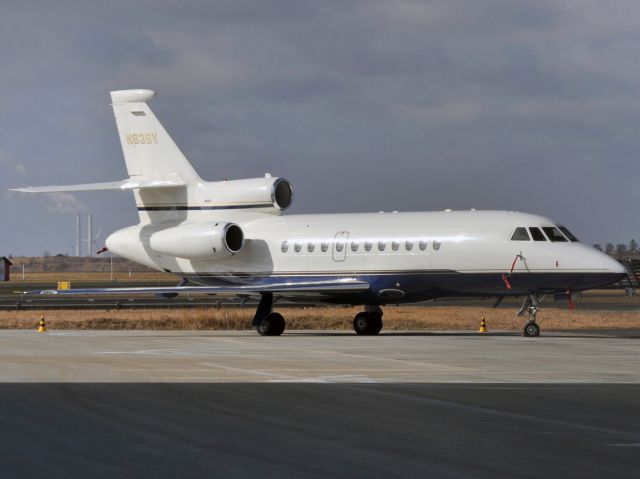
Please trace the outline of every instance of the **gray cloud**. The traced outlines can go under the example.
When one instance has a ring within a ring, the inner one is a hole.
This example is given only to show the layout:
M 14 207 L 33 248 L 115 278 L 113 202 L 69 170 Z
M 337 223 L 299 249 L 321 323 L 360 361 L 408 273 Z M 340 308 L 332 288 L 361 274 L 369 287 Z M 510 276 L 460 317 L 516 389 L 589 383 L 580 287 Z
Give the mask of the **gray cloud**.
M 211 179 L 259 176 L 266 171 L 289 178 L 296 188 L 295 212 L 402 210 L 469 208 L 517 209 L 551 216 L 573 227 L 586 242 L 623 241 L 640 236 L 637 225 L 640 98 L 640 6 L 637 2 L 529 1 L 345 1 L 309 2 L 300 0 L 184 2 L 142 0 L 134 5 L 121 1 L 90 5 L 85 2 L 29 2 L 4 6 L 0 20 L 0 54 L 5 61 L 0 82 L 0 150 L 21 161 L 10 164 L 0 155 L 0 186 L 86 182 L 124 178 L 125 172 L 108 100 L 108 90 L 141 87 L 157 89 L 159 97 L 151 106 L 204 177 Z M 0 214 L 21 224 L 4 238 L 1 254 L 42 251 L 41 235 L 20 235 L 32 227 L 22 217 L 48 227 L 48 250 L 67 250 L 69 225 L 50 221 L 42 200 L 20 196 L 3 200 Z M 108 231 L 137 222 L 132 200 L 126 193 L 79 194 L 77 198 Z M 14 164 L 22 165 L 28 174 L 21 175 Z
M 85 205 L 72 195 L 68 193 L 49 193 L 44 196 L 47 198 L 47 212 L 52 213 L 62 213 L 79 214 L 87 211 L 87 207 Z
M 6 171 L 7 169 L 19 175 L 23 175 L 26 174 L 27 170 L 26 166 L 23 164 L 18 162 L 10 155 L 7 152 L 0 150 L 0 168 Z

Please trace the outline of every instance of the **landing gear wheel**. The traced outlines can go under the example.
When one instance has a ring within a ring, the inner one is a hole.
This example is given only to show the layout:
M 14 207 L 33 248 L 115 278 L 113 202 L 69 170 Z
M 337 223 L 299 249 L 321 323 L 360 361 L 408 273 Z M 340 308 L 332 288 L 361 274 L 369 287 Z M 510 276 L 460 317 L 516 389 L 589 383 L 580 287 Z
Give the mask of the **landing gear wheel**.
M 540 332 L 540 329 L 536 322 L 531 322 L 526 324 L 523 331 L 523 335 L 526 337 L 535 337 L 539 336 Z
M 359 335 L 375 335 L 379 333 L 383 326 L 381 314 L 366 312 L 361 312 L 356 315 L 353 321 L 353 325 L 355 332 Z
M 369 334 L 373 335 L 377 335 L 381 330 L 383 326 L 382 318 L 381 315 L 373 313 L 369 313 L 370 317 L 370 327 Z
M 282 315 L 276 312 L 272 312 L 260 320 L 259 321 L 256 329 L 259 335 L 264 336 L 277 336 L 281 335 L 284 331 L 286 326 L 285 321 Z
M 362 335 L 367 334 L 368 328 L 368 322 L 367 313 L 361 312 L 356 315 L 353 321 L 353 326 L 355 331 L 358 335 Z

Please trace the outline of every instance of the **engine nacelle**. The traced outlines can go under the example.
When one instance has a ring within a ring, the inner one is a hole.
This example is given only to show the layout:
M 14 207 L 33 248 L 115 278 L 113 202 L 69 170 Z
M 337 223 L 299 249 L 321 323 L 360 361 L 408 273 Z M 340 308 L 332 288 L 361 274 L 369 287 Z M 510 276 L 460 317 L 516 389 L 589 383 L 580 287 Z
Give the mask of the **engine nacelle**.
M 292 204 L 293 190 L 289 182 L 283 178 L 274 178 L 267 174 L 264 178 L 257 178 L 210 182 L 204 184 L 200 195 L 213 205 L 217 204 L 235 206 L 254 206 L 259 209 L 270 205 L 277 210 L 284 210 Z
M 149 245 L 152 250 L 161 254 L 194 260 L 222 258 L 238 253 L 244 245 L 244 235 L 242 229 L 237 224 L 226 222 L 219 222 L 215 223 L 200 223 L 176 226 L 152 233 L 149 239 Z

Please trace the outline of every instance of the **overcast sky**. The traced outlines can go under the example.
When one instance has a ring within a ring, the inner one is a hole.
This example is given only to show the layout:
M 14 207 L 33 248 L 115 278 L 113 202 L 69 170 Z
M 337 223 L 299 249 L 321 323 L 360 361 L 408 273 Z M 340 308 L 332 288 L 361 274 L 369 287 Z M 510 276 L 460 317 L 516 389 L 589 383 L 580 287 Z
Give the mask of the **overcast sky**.
M 509 209 L 546 215 L 566 224 L 585 242 L 627 242 L 633 237 L 640 241 L 640 1 L 361 1 L 241 0 L 157 1 L 44 2 L 8 0 L 0 5 L 0 216 L 2 223 L 0 254 L 72 253 L 76 212 L 93 214 L 96 227 L 102 226 L 100 246 L 109 232 L 138 222 L 131 193 L 107 192 L 46 197 L 5 192 L 14 186 L 98 182 L 127 177 L 109 103 L 109 90 L 150 87 L 159 93 L 151 106 L 204 179 L 258 177 L 267 172 L 290 179 L 296 192 L 292 213 L 373 211 L 382 210 Z

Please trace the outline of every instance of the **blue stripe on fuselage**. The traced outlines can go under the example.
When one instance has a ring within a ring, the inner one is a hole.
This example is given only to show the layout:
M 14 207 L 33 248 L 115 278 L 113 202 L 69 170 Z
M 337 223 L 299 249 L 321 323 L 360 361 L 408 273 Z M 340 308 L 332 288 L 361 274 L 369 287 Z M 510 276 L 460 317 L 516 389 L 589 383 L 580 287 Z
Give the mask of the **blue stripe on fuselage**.
M 405 272 L 378 274 L 359 273 L 334 275 L 328 274 L 315 275 L 311 274 L 238 274 L 226 275 L 202 274 L 184 275 L 192 282 L 205 285 L 252 284 L 261 286 L 270 284 L 282 283 L 283 279 L 289 282 L 330 281 L 340 277 L 351 277 L 370 284 L 370 291 L 351 294 L 345 293 L 324 293 L 320 300 L 324 302 L 346 304 L 366 304 L 407 303 L 425 301 L 444 297 L 465 296 L 520 296 L 530 292 L 549 293 L 589 289 L 605 286 L 623 278 L 625 274 L 613 273 L 586 272 L 576 273 L 512 273 L 505 282 L 501 273 L 461 273 L 453 271 L 439 271 L 437 272 Z M 304 290 L 294 294 L 304 295 Z

